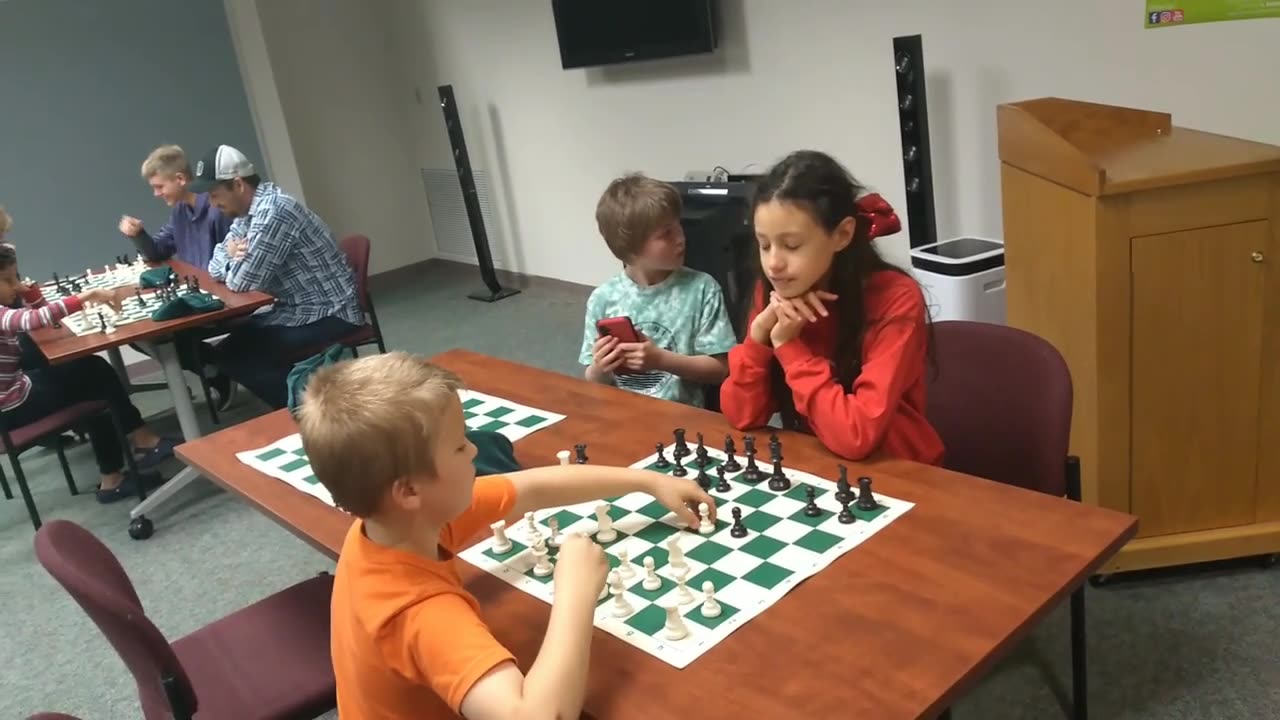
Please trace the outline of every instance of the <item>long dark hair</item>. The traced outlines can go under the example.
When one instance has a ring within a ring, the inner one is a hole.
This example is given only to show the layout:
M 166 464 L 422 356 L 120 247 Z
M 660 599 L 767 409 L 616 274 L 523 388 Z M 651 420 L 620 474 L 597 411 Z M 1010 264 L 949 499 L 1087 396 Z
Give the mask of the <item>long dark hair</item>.
M 784 202 L 802 208 L 827 232 L 833 232 L 846 218 L 855 217 L 857 221 L 852 241 L 833 256 L 830 272 L 830 291 L 839 297 L 834 301 L 837 332 L 833 362 L 837 380 L 847 394 L 862 370 L 862 344 L 866 325 L 865 286 L 871 274 L 882 271 L 894 271 L 909 276 L 906 272 L 883 259 L 871 242 L 869 221 L 859 217 L 857 199 L 867 190 L 839 162 L 824 153 L 806 150 L 792 153 L 772 167 L 757 185 L 752 211 L 768 201 Z M 801 421 L 779 362 L 775 358 L 771 367 L 772 393 L 786 429 L 800 429 Z M 756 252 L 758 296 L 767 303 L 769 283 Z

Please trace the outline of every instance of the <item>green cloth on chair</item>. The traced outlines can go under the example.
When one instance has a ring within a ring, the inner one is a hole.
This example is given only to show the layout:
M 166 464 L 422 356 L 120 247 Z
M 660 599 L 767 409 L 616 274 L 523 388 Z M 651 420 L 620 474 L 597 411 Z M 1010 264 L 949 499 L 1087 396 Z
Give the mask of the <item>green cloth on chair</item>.
M 468 430 L 465 436 L 477 447 L 477 453 L 473 461 L 478 476 L 503 474 L 517 471 L 522 469 L 515 457 L 513 444 L 507 437 L 493 431 Z
M 162 266 L 147 270 L 141 273 L 139 277 L 139 285 L 143 288 L 147 289 L 160 287 L 169 283 L 172 278 L 176 278 L 176 274 L 169 266 Z
M 518 471 L 521 467 L 516 459 L 513 444 L 506 436 L 491 431 L 467 430 L 466 437 L 478 448 L 473 463 L 478 476 L 503 474 Z M 287 377 L 288 391 L 288 409 L 296 416 L 307 382 L 316 371 L 341 361 L 345 347 L 335 343 L 322 352 L 295 364 Z
M 296 363 L 290 371 L 286 380 L 288 392 L 288 407 L 291 413 L 296 416 L 305 387 L 311 376 L 319 369 L 334 364 L 340 360 L 345 348 L 339 344 L 333 344 L 322 352 Z

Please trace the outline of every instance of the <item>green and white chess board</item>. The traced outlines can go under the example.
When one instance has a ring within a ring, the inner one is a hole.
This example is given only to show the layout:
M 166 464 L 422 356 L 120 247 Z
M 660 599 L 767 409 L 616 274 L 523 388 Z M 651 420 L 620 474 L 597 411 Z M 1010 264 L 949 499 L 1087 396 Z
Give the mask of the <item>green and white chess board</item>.
M 709 493 L 718 505 L 716 525 L 709 535 L 683 527 L 667 509 L 647 494 L 636 493 L 614 498 L 538 512 L 532 519 L 553 564 L 557 543 L 550 541 L 553 518 L 557 537 L 577 531 L 597 536 L 599 509 L 611 519 L 616 538 L 601 542 L 612 570 L 620 575 L 624 608 L 607 585 L 597 603 L 595 626 L 681 669 L 775 603 L 805 579 L 817 573 L 903 515 L 913 504 L 875 493 L 876 509 L 860 511 L 852 501 L 848 507 L 857 520 L 846 524 L 837 519 L 842 507 L 835 497 L 835 483 L 801 471 L 783 468 L 792 487 L 779 493 L 768 488 L 769 462 L 759 463 L 760 481 L 748 483 L 743 472 L 726 473 L 729 491 L 716 490 L 717 466 L 727 461 L 726 453 L 708 448 L 707 471 L 714 483 Z M 533 534 L 527 520 L 503 531 L 511 549 L 498 553 L 492 536 L 458 554 L 461 558 L 549 604 L 553 597 L 553 574 L 540 575 L 534 571 Z M 667 634 L 667 607 L 675 607 L 682 620 L 684 636 L 672 641 Z M 645 589 L 645 559 L 652 557 L 659 584 L 656 590 Z M 733 508 L 739 508 L 747 534 L 736 538 L 730 532 Z M 704 586 L 708 582 L 719 613 L 704 614 Z M 682 458 L 689 482 L 696 482 L 698 468 L 692 455 Z M 671 473 L 673 469 L 657 470 L 657 452 L 631 466 Z M 806 486 L 813 487 L 818 516 L 806 514 Z M 684 566 L 670 562 L 673 539 Z M 666 459 L 674 461 L 674 444 L 663 451 Z M 632 573 L 621 576 L 624 554 Z M 856 496 L 858 478 L 849 478 Z
M 480 430 L 496 432 L 515 442 L 528 435 L 563 420 L 565 416 L 516 403 L 502 398 L 470 390 L 463 390 L 458 393 L 463 404 L 465 421 L 469 430 Z M 238 453 L 237 458 L 243 463 L 270 476 L 281 480 L 331 506 L 335 505 L 330 494 L 313 473 L 299 434 L 295 433 L 265 447 Z

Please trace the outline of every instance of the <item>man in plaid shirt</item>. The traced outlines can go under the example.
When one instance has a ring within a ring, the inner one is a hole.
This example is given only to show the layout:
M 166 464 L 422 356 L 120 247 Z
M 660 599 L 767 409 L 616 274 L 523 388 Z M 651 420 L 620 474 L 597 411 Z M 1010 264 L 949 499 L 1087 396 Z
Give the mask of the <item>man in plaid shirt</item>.
M 270 182 L 262 182 L 253 165 L 237 149 L 221 144 L 198 162 L 190 189 L 195 193 L 208 192 L 210 202 L 233 221 L 225 240 L 215 247 L 208 271 L 234 292 L 261 291 L 274 297 L 271 309 L 254 314 L 247 322 L 235 326 L 212 354 L 212 362 L 233 379 L 276 410 L 287 406 L 287 376 L 299 350 L 336 341 L 365 323 L 357 298 L 355 277 L 328 226 L 313 212 Z

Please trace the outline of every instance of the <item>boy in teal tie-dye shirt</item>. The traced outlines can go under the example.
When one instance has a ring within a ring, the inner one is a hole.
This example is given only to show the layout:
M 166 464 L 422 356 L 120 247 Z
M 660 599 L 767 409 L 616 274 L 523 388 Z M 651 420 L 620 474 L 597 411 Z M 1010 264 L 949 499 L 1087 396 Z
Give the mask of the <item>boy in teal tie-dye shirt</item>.
M 610 250 L 624 263 L 624 270 L 593 291 L 587 303 L 583 342 L 580 357 L 587 379 L 655 397 L 701 407 L 706 405 L 702 385 L 718 385 L 727 375 L 727 353 L 736 343 L 719 284 L 709 275 L 684 266 L 685 240 L 680 222 L 681 198 L 673 186 L 635 173 L 612 181 L 599 200 L 596 214 L 598 228 Z M 625 343 L 612 336 L 602 337 L 596 328 L 599 319 L 628 316 L 643 342 Z

